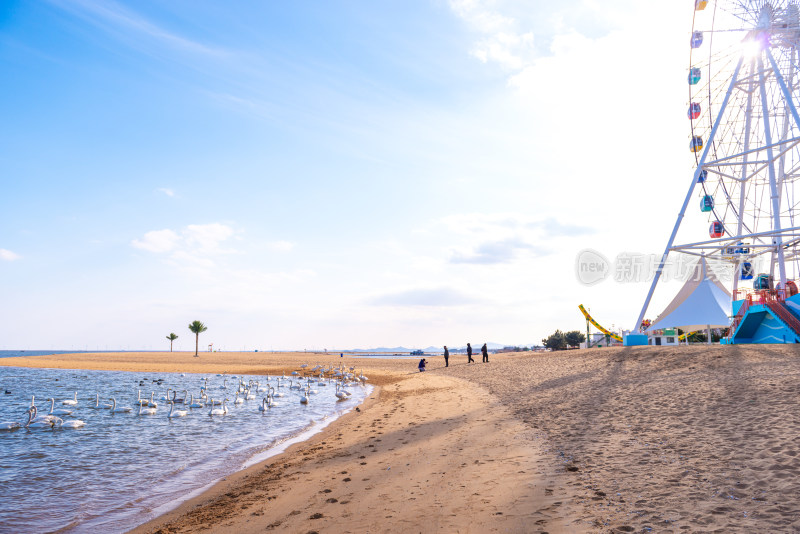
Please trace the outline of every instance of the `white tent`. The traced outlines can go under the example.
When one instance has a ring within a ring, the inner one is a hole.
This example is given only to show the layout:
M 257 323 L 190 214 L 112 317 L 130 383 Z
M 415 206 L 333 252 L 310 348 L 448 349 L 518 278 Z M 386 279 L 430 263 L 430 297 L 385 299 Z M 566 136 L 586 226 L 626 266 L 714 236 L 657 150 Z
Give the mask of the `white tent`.
M 711 328 L 724 328 L 730 326 L 730 318 L 732 307 L 732 298 L 730 292 L 721 284 L 716 275 L 707 264 L 704 257 L 695 265 L 692 275 L 672 301 L 646 331 L 668 328 L 679 327 L 686 331 L 693 331 Z

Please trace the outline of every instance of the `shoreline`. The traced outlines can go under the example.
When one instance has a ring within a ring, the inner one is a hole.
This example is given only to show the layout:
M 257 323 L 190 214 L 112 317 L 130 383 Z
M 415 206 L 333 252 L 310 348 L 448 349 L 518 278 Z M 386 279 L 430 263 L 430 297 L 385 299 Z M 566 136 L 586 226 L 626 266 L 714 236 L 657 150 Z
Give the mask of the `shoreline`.
M 323 423 L 314 424 L 294 435 L 284 438 L 268 449 L 254 455 L 236 470 L 207 484 L 156 508 L 147 514 L 150 518 L 127 531 L 132 532 L 151 523 L 159 523 L 162 518 L 181 509 L 183 505 L 194 501 L 203 502 L 210 495 L 214 495 L 214 490 L 224 482 L 234 478 L 239 479 L 239 475 L 256 468 L 265 466 L 272 459 L 283 454 L 289 454 L 291 447 L 307 442 L 333 425 L 342 418 L 354 412 L 356 408 L 365 404 L 371 396 L 375 395 L 379 388 L 375 386 L 361 404 L 343 409 L 340 414 L 327 417 Z
M 686 532 L 800 532 L 800 509 L 794 496 L 800 493 L 800 423 L 796 415 L 800 390 L 800 346 L 790 345 L 705 346 L 608 348 L 550 353 L 490 355 L 490 363 L 467 364 L 457 356 L 446 369 L 441 358 L 430 358 L 428 372 L 418 373 L 414 360 L 311 358 L 306 354 L 288 354 L 270 358 L 249 354 L 204 361 L 191 371 L 246 369 L 248 374 L 278 373 L 303 363 L 354 366 L 379 387 L 359 409 L 341 417 L 322 432 L 280 454 L 235 475 L 168 514 L 133 530 L 137 533 L 310 532 L 537 532 L 559 533 Z M 81 362 L 64 358 L 54 363 L 32 357 L 40 367 L 98 366 L 101 362 L 79 354 Z M 104 364 L 139 369 L 149 357 L 129 357 Z M 191 365 L 191 356 L 176 363 Z M 146 365 L 159 365 L 160 355 Z
M 540 531 L 555 534 L 575 531 L 570 508 L 571 494 L 553 462 L 543 457 L 541 443 L 489 392 L 467 381 L 430 372 L 418 374 L 415 359 L 361 358 L 302 353 L 202 353 L 198 359 L 191 353 L 80 353 L 76 354 L 0 359 L 0 365 L 44 368 L 244 374 L 248 375 L 289 373 L 303 363 L 353 367 L 370 378 L 367 383 L 375 388 L 364 402 L 307 439 L 287 446 L 286 450 L 221 479 L 199 494 L 178 501 L 177 506 L 130 530 L 134 533 L 167 532 L 261 532 L 271 530 L 305 533 L 318 528 L 329 532 L 379 532 L 391 527 L 429 532 L 432 522 L 447 532 L 530 532 L 531 517 Z M 431 358 L 438 369 L 441 358 Z M 502 473 L 502 484 L 498 484 L 497 474 Z
M 281 464 L 306 448 L 318 446 L 319 441 L 330 439 L 329 435 L 335 432 L 337 423 L 342 424 L 345 418 L 352 417 L 358 413 L 353 409 L 335 419 L 325 427 L 304 439 L 299 440 L 289 444 L 283 449 L 270 456 L 251 465 L 245 466 L 241 469 L 208 485 L 204 488 L 179 500 L 178 504 L 160 513 L 156 513 L 155 517 L 127 531 L 130 534 L 140 534 L 154 532 L 174 532 L 170 525 L 183 517 L 191 514 L 204 506 L 212 506 L 227 494 L 237 489 L 264 470 L 273 468 L 273 464 Z M 374 402 L 379 393 L 377 386 L 358 408 Z

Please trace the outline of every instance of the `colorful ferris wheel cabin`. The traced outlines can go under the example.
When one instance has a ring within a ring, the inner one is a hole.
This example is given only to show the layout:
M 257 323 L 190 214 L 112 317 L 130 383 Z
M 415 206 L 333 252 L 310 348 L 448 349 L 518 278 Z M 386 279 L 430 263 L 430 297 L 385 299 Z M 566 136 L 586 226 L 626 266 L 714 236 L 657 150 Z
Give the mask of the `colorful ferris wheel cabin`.
M 773 287 L 773 279 L 770 275 L 761 273 L 754 280 L 753 286 L 755 290 L 759 291 L 766 290 L 771 290 Z
M 701 199 L 700 207 L 702 212 L 709 212 L 713 210 L 714 206 L 714 198 L 710 195 L 704 195 Z
M 708 0 L 696 0 L 695 3 L 695 9 L 696 11 L 700 11 L 705 9 L 708 3 Z
M 754 276 L 754 270 L 752 264 L 749 262 L 743 262 L 740 267 L 740 280 L 752 280 Z
M 690 85 L 696 85 L 700 81 L 701 77 L 701 68 L 695 67 L 691 69 L 688 77 L 688 81 Z
M 692 33 L 691 42 L 691 49 L 697 49 L 702 45 L 703 41 L 703 31 L 696 31 Z
M 697 182 L 698 183 L 705 183 L 705 182 L 707 178 L 708 171 L 704 169 L 703 170 L 702 169 L 698 175 Z
M 689 107 L 687 114 L 690 120 L 696 119 L 700 116 L 701 112 L 701 108 L 700 104 L 696 102 L 692 102 Z
M 703 148 L 703 141 L 701 137 L 699 136 L 693 136 L 690 145 L 690 150 L 695 153 L 699 151 Z
M 715 221 L 710 224 L 709 230 L 709 234 L 711 238 L 719 238 L 723 236 L 725 232 L 723 224 L 721 221 Z

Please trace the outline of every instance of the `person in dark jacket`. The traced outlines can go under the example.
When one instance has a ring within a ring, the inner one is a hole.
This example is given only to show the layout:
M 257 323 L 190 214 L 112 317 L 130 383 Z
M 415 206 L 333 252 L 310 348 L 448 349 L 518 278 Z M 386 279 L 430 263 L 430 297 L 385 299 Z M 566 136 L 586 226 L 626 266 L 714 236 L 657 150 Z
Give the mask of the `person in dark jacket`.
M 418 368 L 420 372 L 422 372 L 426 371 L 426 364 L 427 362 L 425 358 L 421 359 L 418 365 Z
M 473 363 L 474 361 L 474 359 L 472 357 L 472 349 L 470 343 L 467 343 L 467 347 L 468 363 Z
M 449 367 L 449 352 L 447 346 L 444 346 L 444 356 L 446 367 Z
M 482 355 L 482 362 L 485 363 L 489 363 L 487 343 L 484 343 L 481 349 Z

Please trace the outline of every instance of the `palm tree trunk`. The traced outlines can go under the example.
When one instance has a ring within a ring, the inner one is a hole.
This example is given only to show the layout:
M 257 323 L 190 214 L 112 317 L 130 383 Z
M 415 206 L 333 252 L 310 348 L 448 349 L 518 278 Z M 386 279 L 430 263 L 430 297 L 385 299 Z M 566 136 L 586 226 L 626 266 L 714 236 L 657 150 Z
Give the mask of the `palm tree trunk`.
M 196 336 L 196 350 L 195 357 L 199 357 L 198 353 L 199 351 L 199 333 L 197 333 Z
M 170 352 L 174 351 L 173 350 L 173 342 L 174 341 L 170 340 L 171 341 L 170 346 Z

